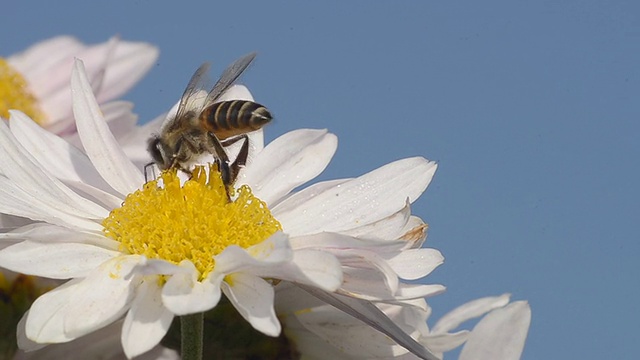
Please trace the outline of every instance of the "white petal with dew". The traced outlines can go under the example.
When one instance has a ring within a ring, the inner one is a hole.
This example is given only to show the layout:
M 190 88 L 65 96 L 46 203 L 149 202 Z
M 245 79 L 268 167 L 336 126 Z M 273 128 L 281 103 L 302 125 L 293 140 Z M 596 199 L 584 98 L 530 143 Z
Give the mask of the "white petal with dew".
M 243 181 L 250 185 L 255 195 L 270 205 L 287 194 L 296 187 L 307 182 L 321 173 L 329 163 L 337 147 L 337 137 L 324 130 L 315 130 L 301 129 L 284 134 L 270 143 L 255 157 L 255 161 L 243 173 Z
M 396 239 L 402 235 L 402 230 L 408 221 L 411 215 L 410 203 L 407 202 L 406 206 L 395 213 L 389 216 L 375 222 L 351 229 L 342 232 L 345 234 L 356 237 L 370 238 L 391 240 L 392 239 Z
M 76 243 L 46 243 L 30 241 L 25 241 L 0 250 L 0 266 L 10 270 L 26 274 L 56 279 L 66 279 L 86 276 L 93 270 L 109 259 L 119 256 L 119 252 L 105 249 L 91 245 Z
M 466 303 L 454 309 L 443 316 L 432 328 L 432 333 L 443 333 L 448 332 L 458 327 L 462 323 L 468 320 L 479 317 L 490 311 L 504 306 L 509 303 L 510 294 L 504 294 L 500 296 L 480 298 Z
M 89 158 L 105 181 L 121 194 L 125 195 L 134 192 L 145 181 L 141 171 L 132 164 L 111 133 L 101 114 L 86 76 L 82 62 L 76 61 L 72 75 L 71 87 L 74 98 L 73 108 L 79 135 Z
M 460 354 L 460 360 L 487 360 L 491 359 L 512 360 L 520 359 L 525 343 L 531 319 L 531 310 L 529 304 L 525 301 L 517 301 L 503 308 L 495 310 L 485 316 L 474 328 Z
M 299 206 L 310 199 L 327 190 L 353 179 L 335 179 L 333 180 L 325 181 L 313 184 L 305 188 L 290 194 L 286 197 L 271 205 L 270 207 L 274 216 L 278 213 L 294 210 Z
M 126 316 L 123 324 L 121 338 L 124 351 L 128 358 L 134 357 L 149 351 L 159 343 L 167 332 L 175 315 L 165 308 L 162 302 L 161 293 L 162 288 L 159 285 L 159 278 L 155 277 L 147 277 L 136 290 L 136 295 Z
M 129 308 L 130 304 L 134 297 L 136 287 L 139 283 L 139 277 L 133 276 L 128 276 L 141 257 L 129 255 L 117 257 L 106 262 L 97 268 L 82 281 L 76 285 L 73 299 L 69 300 L 67 312 L 64 317 L 64 329 L 66 334 L 75 337 L 81 336 L 101 328 L 120 318 Z
M 264 280 L 259 277 L 248 274 L 238 273 L 227 275 L 222 285 L 222 289 L 227 297 L 242 316 L 246 320 L 257 330 L 269 336 L 279 336 L 281 329 L 281 325 L 276 316 L 274 308 L 274 291 L 272 286 Z
M 220 285 L 223 277 L 216 274 L 211 274 L 209 278 L 202 281 L 197 280 L 198 273 L 194 265 L 189 260 L 183 260 L 179 266 L 189 271 L 173 274 L 167 281 L 163 287 L 162 292 L 162 302 L 168 309 L 176 315 L 184 315 L 202 312 L 209 310 L 216 306 L 220 299 L 221 293 Z
M 297 207 L 288 211 L 274 211 L 274 215 L 281 223 L 285 232 L 292 236 L 317 233 L 322 231 L 337 232 L 351 229 L 375 222 L 392 214 L 405 207 L 407 198 L 412 202 L 427 188 L 438 166 L 433 162 L 420 157 L 415 157 L 401 160 L 391 163 L 364 175 L 326 190 Z
M 389 264 L 400 278 L 410 280 L 414 280 L 426 276 L 432 272 L 433 270 L 444 262 L 444 257 L 437 249 L 408 249 L 403 251 L 388 259 Z

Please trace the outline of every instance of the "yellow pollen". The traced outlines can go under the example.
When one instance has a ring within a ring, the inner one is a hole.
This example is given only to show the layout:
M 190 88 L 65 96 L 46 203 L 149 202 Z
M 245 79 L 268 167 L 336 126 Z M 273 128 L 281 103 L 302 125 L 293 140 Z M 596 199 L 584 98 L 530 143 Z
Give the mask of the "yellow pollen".
M 9 110 L 14 109 L 22 111 L 37 123 L 42 124 L 45 119 L 45 115 L 39 108 L 37 99 L 29 90 L 27 82 L 19 72 L 13 69 L 10 65 L 4 58 L 0 58 L 0 117 L 7 119 L 9 118 Z
M 213 256 L 219 254 L 230 245 L 237 245 L 244 248 L 260 243 L 281 229 L 281 225 L 271 214 L 266 204 L 253 195 L 249 187 L 245 185 L 239 188 L 234 196 L 236 200 L 229 201 L 226 190 L 216 167 L 198 167 L 194 170 L 192 178 L 181 185 L 176 170 L 163 171 L 160 177 L 164 186 L 159 185 L 157 180 L 148 182 L 143 188 L 127 196 L 122 206 L 113 210 L 103 222 L 104 232 L 107 236 L 121 242 L 120 250 L 127 253 L 143 255 L 151 259 L 162 259 L 178 265 L 182 260 L 190 260 L 200 273 L 200 279 L 204 279 L 215 267 Z

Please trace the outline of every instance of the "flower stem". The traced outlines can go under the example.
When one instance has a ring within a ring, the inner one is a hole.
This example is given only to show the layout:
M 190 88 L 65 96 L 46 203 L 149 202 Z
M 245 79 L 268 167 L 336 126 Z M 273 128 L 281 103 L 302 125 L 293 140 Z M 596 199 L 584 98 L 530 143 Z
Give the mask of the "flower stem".
M 180 317 L 181 327 L 181 354 L 182 360 L 201 360 L 203 355 L 203 313 L 198 313 L 196 314 L 185 315 Z

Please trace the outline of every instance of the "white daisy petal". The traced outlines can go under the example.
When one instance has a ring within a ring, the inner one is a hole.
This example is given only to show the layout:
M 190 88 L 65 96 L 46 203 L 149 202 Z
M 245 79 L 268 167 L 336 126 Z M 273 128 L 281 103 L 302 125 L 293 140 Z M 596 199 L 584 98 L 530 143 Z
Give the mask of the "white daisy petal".
M 64 324 L 70 302 L 75 298 L 75 294 L 82 279 L 74 279 L 46 293 L 35 300 L 30 309 L 25 326 L 25 332 L 28 339 L 40 343 L 51 343 L 66 342 L 72 340 L 76 337 L 66 332 L 64 328 Z
M 94 269 L 104 262 L 119 255 L 118 251 L 107 250 L 96 246 L 77 243 L 45 243 L 29 241 L 25 241 L 0 250 L 0 263 L 4 268 L 21 273 L 57 279 L 66 279 L 86 276 Z M 72 257 L 75 261 L 69 261 Z
M 173 274 L 167 281 L 162 290 L 162 302 L 170 311 L 176 315 L 183 315 L 207 311 L 214 307 L 220 299 L 221 293 L 220 284 L 223 278 L 217 274 L 213 274 L 203 282 L 197 281 L 197 271 L 194 265 L 189 261 L 185 260 L 179 266 L 189 271 Z
M 135 293 L 135 288 L 139 283 L 139 278 L 127 276 L 139 260 L 140 256 L 121 256 L 103 263 L 81 282 L 76 285 L 72 299 L 68 299 L 68 309 L 64 318 L 64 332 L 70 336 L 78 337 L 104 327 L 122 316 L 128 309 Z
M 294 256 L 291 262 L 284 263 L 278 266 L 271 266 L 257 267 L 246 270 L 262 277 L 271 277 L 285 280 L 300 284 L 305 284 L 317 287 L 326 291 L 335 291 L 343 282 L 343 274 L 340 266 L 340 262 L 333 255 L 326 252 L 313 250 L 299 250 L 294 252 Z
M 78 195 L 63 184 L 39 166 L 33 157 L 17 142 L 4 122 L 0 120 L 0 149 L 4 152 L 0 160 L 0 172 L 10 179 L 13 183 L 33 196 L 37 196 L 41 202 L 48 204 L 70 214 L 87 218 L 102 218 L 108 214 L 107 210 Z M 20 112 L 11 110 L 11 117 L 19 116 Z
M 242 316 L 257 330 L 269 336 L 279 336 L 281 329 L 281 325 L 276 316 L 273 305 L 274 299 L 274 292 L 272 286 L 260 277 L 241 273 L 236 273 L 227 276 L 222 284 L 222 289 L 227 297 Z
M 123 196 L 134 191 L 145 182 L 141 170 L 133 165 L 110 132 L 101 114 L 86 76 L 82 62 L 76 61 L 72 75 L 71 85 L 74 98 L 74 111 L 78 132 L 88 156 L 104 180 Z
M 362 226 L 377 221 L 398 211 L 406 205 L 407 197 L 411 203 L 425 190 L 432 178 L 437 167 L 435 163 L 419 157 L 396 161 L 382 167 L 367 174 L 324 191 L 291 211 L 278 211 L 277 216 L 285 231 L 292 236 L 317 233 L 323 231 L 332 231 L 337 232 Z
M 525 343 L 531 319 L 531 310 L 529 304 L 525 301 L 517 301 L 503 308 L 495 310 L 484 317 L 474 328 L 460 354 L 460 360 L 482 360 L 495 359 L 512 360 L 520 359 Z
M 245 250 L 237 245 L 233 245 L 229 246 L 218 255 L 214 256 L 216 263 L 216 271 L 220 273 L 227 274 L 254 267 L 270 266 L 283 264 L 292 258 L 292 251 L 289 244 L 287 235 L 281 232 L 277 232 L 266 240 Z
M 11 132 L 32 156 L 37 160 L 38 164 L 59 179 L 82 181 L 92 184 L 104 184 L 105 186 L 100 188 L 106 189 L 106 184 L 95 170 L 89 159 L 79 150 L 61 138 L 44 129 L 21 112 L 14 112 L 12 116 L 10 123 Z
M 433 326 L 432 331 L 434 333 L 445 333 L 458 327 L 463 322 L 480 316 L 492 310 L 503 307 L 509 303 L 510 294 L 502 294 L 504 295 L 493 297 L 487 297 L 468 302 L 456 308 L 445 315 Z
M 312 185 L 299 191 L 290 194 L 285 198 L 281 199 L 270 207 L 274 216 L 278 219 L 278 214 L 282 212 L 285 213 L 297 209 L 297 207 L 321 193 L 331 188 L 335 187 L 352 179 L 334 179 L 336 180 L 323 181 Z
M 437 284 L 428 284 L 424 285 L 416 284 L 410 284 L 400 283 L 395 298 L 399 300 L 408 300 L 429 297 L 437 295 L 442 293 L 446 290 L 445 286 Z
M 454 333 L 431 334 L 427 337 L 422 340 L 425 346 L 435 353 L 442 353 L 456 348 L 463 344 L 468 339 L 470 332 L 467 330 L 464 330 Z M 493 358 L 496 359 L 502 359 L 500 358 Z
M 317 176 L 326 168 L 337 147 L 337 137 L 324 130 L 308 130 L 304 129 L 290 132 L 276 139 L 267 146 L 255 157 L 253 166 L 247 167 L 242 180 L 250 185 L 254 194 L 267 203 L 271 204 L 290 192 L 291 190 Z M 304 166 L 299 165 L 305 159 Z
M 426 276 L 444 262 L 444 258 L 438 250 L 434 249 L 407 249 L 388 259 L 389 264 L 400 278 L 410 280 L 414 280 Z
M 64 227 L 52 225 L 44 223 L 32 223 L 5 233 L 0 233 L 0 240 L 31 240 L 39 242 L 78 243 L 93 245 L 106 249 L 113 250 L 117 250 L 119 243 L 98 233 L 77 231 Z
M 101 226 L 94 221 L 66 213 L 59 203 L 46 203 L 41 199 L 48 199 L 44 194 L 41 198 L 42 191 L 35 191 L 35 194 L 29 193 L 18 187 L 15 182 L 8 179 L 0 174 L 0 213 L 24 217 L 34 220 L 40 221 L 44 221 L 51 224 L 92 231 L 101 231 Z
M 387 217 L 369 224 L 343 231 L 343 234 L 345 234 L 356 237 L 372 238 L 377 239 L 396 239 L 402 235 L 402 230 L 410 218 L 411 212 L 410 203 L 407 202 L 406 206 L 395 213 Z
M 121 339 L 125 354 L 130 358 L 140 355 L 150 350 L 158 344 L 167 332 L 175 315 L 165 308 L 162 302 L 161 293 L 162 288 L 158 284 L 159 279 L 156 277 L 151 277 L 144 280 L 136 290 L 136 296 L 131 305 L 131 308 L 125 318 L 122 330 Z
M 43 344 L 37 343 L 29 339 L 26 334 L 26 323 L 29 312 L 28 310 L 20 320 L 17 326 L 16 335 L 17 344 L 20 349 L 28 352 L 38 350 L 47 346 L 47 344 Z

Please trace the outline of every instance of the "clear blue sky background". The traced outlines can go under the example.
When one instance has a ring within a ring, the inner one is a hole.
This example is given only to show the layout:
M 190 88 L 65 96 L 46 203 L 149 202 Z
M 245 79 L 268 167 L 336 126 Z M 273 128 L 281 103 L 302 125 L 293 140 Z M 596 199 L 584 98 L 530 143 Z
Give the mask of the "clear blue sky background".
M 640 336 L 639 194 L 640 174 L 640 4 L 636 1 L 546 1 L 376 2 L 370 1 L 306 4 L 283 2 L 233 2 L 213 7 L 212 2 L 196 1 L 185 4 L 152 1 L 32 3 L 15 1 L 4 5 L 0 31 L 0 54 L 9 55 L 45 38 L 60 34 L 72 34 L 87 42 L 100 42 L 117 33 L 124 39 L 150 41 L 162 50 L 156 68 L 125 98 L 136 102 L 136 110 L 144 122 L 167 109 L 177 100 L 194 69 L 203 61 L 212 61 L 216 73 L 240 55 L 256 49 L 260 57 L 244 78 L 258 101 L 268 105 L 278 119 L 266 132 L 269 140 L 297 127 L 328 128 L 339 136 L 339 151 L 321 179 L 356 176 L 399 158 L 420 155 L 440 161 L 435 180 L 412 210 L 431 224 L 428 245 L 443 251 L 447 261 L 428 280 L 448 285 L 448 292 L 431 300 L 436 318 L 464 301 L 511 291 L 515 300 L 527 299 L 533 308 L 533 319 L 523 359 L 637 359 Z

